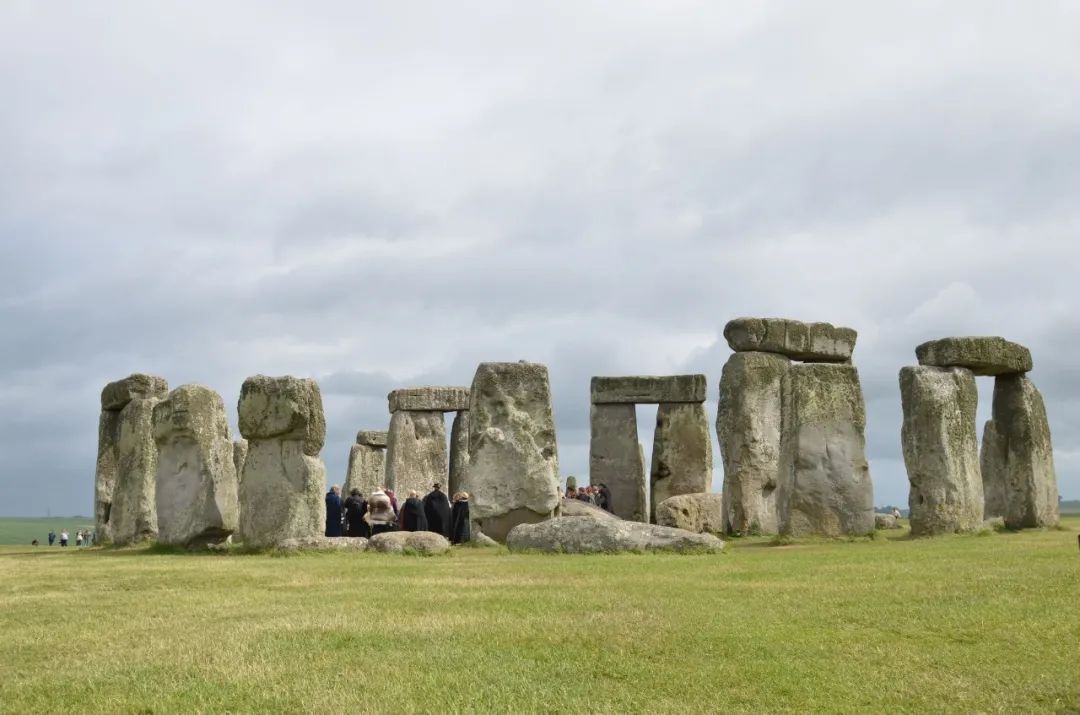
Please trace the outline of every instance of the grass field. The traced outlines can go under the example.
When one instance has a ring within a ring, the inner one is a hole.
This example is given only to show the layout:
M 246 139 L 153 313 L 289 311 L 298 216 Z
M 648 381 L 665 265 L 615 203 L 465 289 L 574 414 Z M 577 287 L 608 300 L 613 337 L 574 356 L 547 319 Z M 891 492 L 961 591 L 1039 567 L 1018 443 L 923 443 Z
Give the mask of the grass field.
M 0 709 L 4 712 L 442 712 L 748 712 L 1080 712 L 1080 518 L 1070 517 L 1062 530 L 909 540 L 902 531 L 863 540 L 771 546 L 761 540 L 738 541 L 723 555 L 540 556 L 469 550 L 432 558 L 370 554 L 180 555 L 141 550 L 0 548 Z
M 0 517 L 0 545 L 29 545 L 33 539 L 37 539 L 43 544 L 47 544 L 47 535 L 51 528 L 59 535 L 65 527 L 69 532 L 73 544 L 76 531 L 80 529 L 86 529 L 93 530 L 94 522 L 93 517 L 76 517 L 33 517 L 29 518 L 15 517 Z

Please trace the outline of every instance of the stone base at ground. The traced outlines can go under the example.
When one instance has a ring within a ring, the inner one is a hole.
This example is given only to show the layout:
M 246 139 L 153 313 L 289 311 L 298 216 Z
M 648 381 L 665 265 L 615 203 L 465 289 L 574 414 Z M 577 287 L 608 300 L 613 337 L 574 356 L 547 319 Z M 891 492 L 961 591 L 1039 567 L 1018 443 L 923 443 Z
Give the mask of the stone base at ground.
M 697 534 L 679 529 L 614 519 L 607 520 L 584 517 L 562 517 L 533 524 L 522 524 L 511 531 L 506 542 L 511 551 L 529 551 L 559 553 L 604 553 L 658 551 L 691 552 L 719 552 L 725 544 L 715 536 L 708 534 Z
M 713 461 L 709 423 L 703 403 L 663 403 L 657 410 L 650 480 L 650 521 L 656 523 L 656 506 L 666 499 L 676 495 L 706 492 L 711 491 Z
M 336 537 L 313 536 L 287 539 L 277 544 L 276 548 L 283 551 L 311 550 L 320 551 L 365 551 L 368 546 L 368 539 L 361 537 Z
M 326 484 L 325 467 L 319 458 L 305 455 L 303 442 L 299 440 L 249 440 L 249 450 L 240 484 L 240 537 L 244 544 L 253 547 L 271 547 L 290 539 L 317 536 L 325 531 L 325 500 Z
M 159 401 L 157 397 L 137 398 L 129 402 L 120 412 L 116 450 L 117 476 L 110 511 L 108 531 L 114 544 L 124 545 L 155 538 L 158 531 L 155 490 L 158 452 L 153 436 L 153 409 Z
M 719 534 L 723 533 L 723 496 L 717 493 L 697 493 L 674 496 L 665 500 L 657 506 L 656 521 L 658 525 L 682 529 L 696 533 L 708 533 Z
M 442 554 L 450 549 L 450 542 L 440 534 L 424 531 L 413 532 L 395 531 L 378 534 L 370 539 L 368 543 L 369 550 L 386 553 L 402 553 L 408 550 L 423 554 Z
M 593 485 L 605 484 L 610 492 L 611 508 L 616 515 L 624 519 L 644 522 L 648 520 L 648 505 L 646 497 L 646 478 L 644 460 L 639 446 L 635 404 L 592 404 L 591 409 L 590 432 L 590 480 Z

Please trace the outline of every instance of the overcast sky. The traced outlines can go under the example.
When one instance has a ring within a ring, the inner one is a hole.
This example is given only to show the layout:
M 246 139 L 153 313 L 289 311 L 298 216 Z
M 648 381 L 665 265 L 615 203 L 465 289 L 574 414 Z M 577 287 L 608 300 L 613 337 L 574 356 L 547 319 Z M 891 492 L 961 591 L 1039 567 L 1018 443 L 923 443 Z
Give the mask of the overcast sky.
M 711 416 L 721 369 L 730 352 L 720 333 L 726 321 L 742 314 L 831 321 L 860 331 L 855 355 L 868 403 L 867 445 L 877 504 L 906 504 L 897 374 L 920 341 L 955 334 L 999 334 L 1030 346 L 1050 417 L 1061 494 L 1080 498 L 1080 6 L 1074 3 L 765 2 L 361 3 L 60 3 L 6 0 L 0 14 L 0 515 L 91 514 L 100 388 L 136 370 L 209 385 L 223 394 L 235 429 L 235 405 L 242 379 L 255 373 L 314 376 L 322 387 L 330 427 L 324 457 L 332 481 L 341 481 L 355 431 L 387 427 L 387 391 L 416 384 L 468 384 L 479 361 L 529 359 L 550 366 L 563 474 L 587 474 L 590 375 L 700 373 L 708 375 Z M 640 433 L 649 449 L 655 410 L 641 409 Z M 981 380 L 980 426 L 988 413 L 992 381 Z

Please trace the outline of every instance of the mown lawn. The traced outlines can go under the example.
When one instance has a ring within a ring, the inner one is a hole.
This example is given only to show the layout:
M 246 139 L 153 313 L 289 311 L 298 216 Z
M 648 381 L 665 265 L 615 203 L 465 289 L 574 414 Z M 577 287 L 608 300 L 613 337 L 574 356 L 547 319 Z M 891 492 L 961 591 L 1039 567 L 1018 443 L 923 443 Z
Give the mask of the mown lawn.
M 72 547 L 73 547 L 76 533 L 79 529 L 94 530 L 94 521 L 93 517 L 77 516 L 73 517 L 0 517 L 0 545 L 30 545 L 35 538 L 42 544 L 48 545 L 47 536 L 50 529 L 54 530 L 58 536 L 65 527 L 69 532 Z
M 442 712 L 1080 712 L 1080 519 L 1072 517 L 1064 530 L 909 541 L 901 532 L 872 540 L 769 546 L 760 540 L 736 542 L 720 556 L 515 556 L 502 551 L 463 551 L 432 558 L 368 554 L 244 555 L 173 555 L 144 550 L 67 550 L 21 547 L 0 549 L 0 710 L 7 712 Z

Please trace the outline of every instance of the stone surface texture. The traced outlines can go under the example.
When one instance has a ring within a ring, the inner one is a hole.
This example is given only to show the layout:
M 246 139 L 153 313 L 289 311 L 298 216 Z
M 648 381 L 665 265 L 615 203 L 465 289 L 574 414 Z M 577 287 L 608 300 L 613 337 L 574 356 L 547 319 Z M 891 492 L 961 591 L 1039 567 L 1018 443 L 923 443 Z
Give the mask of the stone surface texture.
M 368 548 L 377 552 L 390 553 L 402 553 L 408 550 L 423 554 L 440 554 L 449 551 L 451 544 L 445 537 L 437 533 L 425 531 L 410 532 L 402 531 L 379 533 L 368 541 Z
M 547 366 L 535 363 L 519 362 L 514 363 L 482 363 L 476 371 L 472 385 L 469 412 L 469 461 L 465 489 L 470 493 L 471 517 L 485 534 L 501 542 L 514 525 L 550 518 L 560 502 L 558 455 Z
M 258 375 L 246 379 L 242 386 L 238 406 L 240 433 L 249 440 L 267 439 L 302 440 L 305 455 L 317 457 L 325 443 L 326 426 L 320 389 L 315 380 L 290 376 L 272 377 Z
M 604 484 L 609 488 L 612 512 L 622 519 L 647 522 L 649 514 L 646 492 L 646 479 L 644 459 L 639 446 L 635 404 L 593 404 L 591 408 L 590 429 L 590 482 L 594 485 Z
M 652 457 L 650 503 L 650 521 L 656 523 L 656 508 L 659 503 L 673 496 L 711 491 L 713 460 L 709 423 L 703 403 L 663 403 L 657 409 Z
M 99 419 L 98 448 L 95 472 L 95 537 L 98 543 L 108 543 L 112 541 L 110 521 L 113 498 L 118 474 L 117 453 L 117 446 L 119 438 L 120 412 L 116 411 L 102 410 Z
M 853 329 L 820 322 L 807 323 L 795 320 L 775 318 L 738 318 L 728 322 L 724 330 L 724 336 L 732 350 L 739 352 L 751 351 L 777 353 L 796 360 L 812 362 L 850 362 L 857 338 L 857 332 Z
M 248 443 L 246 439 L 241 438 L 233 442 L 233 460 L 234 468 L 238 481 L 241 478 L 244 464 L 246 460 L 248 449 Z
M 776 500 L 776 490 L 778 482 L 782 417 L 782 382 L 792 362 L 785 356 L 763 352 L 737 352 L 730 356 L 723 369 L 719 387 L 716 430 L 724 468 L 723 499 L 724 533 L 745 535 L 778 533 L 778 510 Z
M 357 433 L 355 444 L 380 448 L 387 448 L 388 432 L 386 431 L 362 430 Z
M 400 389 L 390 392 L 388 396 L 389 410 L 391 414 L 398 411 L 423 411 L 454 412 L 468 409 L 469 401 L 469 388 L 463 387 L 426 386 Z
M 930 341 L 917 346 L 916 355 L 920 365 L 942 367 L 962 367 L 970 369 L 975 375 L 986 376 L 993 376 L 1029 372 L 1033 367 L 1032 357 L 1028 348 L 996 336 L 974 336 L 972 337 L 953 337 Z
M 150 398 L 163 399 L 168 393 L 168 383 L 164 378 L 153 375 L 135 373 L 126 378 L 107 384 L 101 393 L 101 405 L 103 410 L 112 411 L 119 411 L 135 398 Z
M 993 419 L 985 422 L 981 445 L 980 460 L 980 471 L 983 482 L 984 502 L 984 518 L 989 519 L 997 517 L 1003 517 L 1007 510 L 1008 494 L 1005 479 L 1007 455 L 1006 444 Z
M 396 492 L 402 504 L 409 490 L 414 489 L 423 494 L 429 492 L 434 483 L 447 484 L 447 444 L 444 415 L 442 411 L 397 411 L 391 417 L 386 454 L 385 477 L 386 484 Z
M 509 533 L 506 542 L 511 551 L 529 551 L 559 553 L 613 553 L 630 551 L 717 552 L 723 550 L 724 542 L 710 534 L 698 534 L 679 529 L 616 519 L 597 519 L 586 517 L 562 517 L 533 524 L 518 525 Z
M 723 502 L 722 495 L 718 493 L 698 493 L 673 496 L 658 504 L 656 513 L 658 525 L 677 528 L 696 533 L 711 533 L 719 535 L 723 533 Z
M 346 475 L 342 489 L 342 497 L 347 497 L 353 488 L 359 489 L 362 494 L 367 496 L 377 489 L 382 488 L 386 485 L 386 449 L 362 444 L 355 444 L 351 446 Z
M 368 546 L 368 539 L 361 537 L 337 537 L 311 536 L 286 539 L 275 546 L 280 550 L 287 551 L 316 550 L 314 551 L 365 551 Z
M 240 538 L 246 545 L 254 547 L 273 547 L 289 539 L 314 537 L 323 533 L 325 525 L 326 472 L 322 460 L 317 456 L 325 438 L 325 420 L 320 390 L 313 380 L 289 377 L 275 378 L 256 376 L 244 381 L 238 406 L 240 431 L 249 444 L 240 485 Z
M 992 411 L 993 434 L 989 440 L 984 436 L 983 475 L 985 492 L 1001 500 L 1000 513 L 987 513 L 988 517 L 1003 515 L 1005 526 L 1010 529 L 1049 527 L 1057 526 L 1059 519 L 1058 492 L 1049 425 L 1042 396 L 1030 379 L 1023 375 L 999 376 L 995 381 Z
M 910 485 L 909 498 L 910 520 L 913 536 L 928 536 L 948 533 L 976 531 L 981 528 L 983 520 L 983 485 L 980 470 L 976 429 L 977 389 L 973 373 L 965 368 L 941 368 L 922 366 L 911 366 L 900 369 L 899 381 L 903 414 L 901 437 L 904 460 Z
M 580 516 L 601 519 L 615 519 L 620 518 L 615 515 L 605 510 L 590 503 L 575 499 L 570 499 L 562 498 L 559 512 L 560 516 L 566 517 L 573 516 Z
M 865 406 L 857 369 L 850 364 L 793 364 L 784 377 L 782 392 L 784 398 L 780 464 L 777 494 L 780 533 L 794 536 L 813 535 L 830 536 L 865 535 L 874 530 L 873 491 L 865 450 Z
M 897 529 L 901 528 L 901 525 L 893 514 L 874 513 L 875 529 L 880 530 Z
M 462 410 L 455 414 L 451 427 L 449 451 L 449 481 L 447 493 L 451 497 L 456 493 L 463 490 L 463 486 L 466 482 L 466 473 L 468 466 L 469 455 L 468 450 L 469 428 L 469 410 Z
M 157 537 L 158 530 L 155 493 L 158 452 L 153 435 L 153 410 L 159 401 L 157 397 L 136 397 L 127 403 L 119 413 L 117 428 L 116 457 L 117 475 L 110 510 L 108 534 L 114 544 L 125 545 Z
M 702 402 L 706 399 L 706 377 L 700 373 L 686 375 L 656 376 L 593 377 L 591 381 L 591 398 L 593 404 L 630 404 Z
M 158 524 L 158 541 L 165 544 L 192 547 L 225 542 L 238 527 L 238 483 L 234 461 L 234 452 L 222 397 L 209 388 L 201 385 L 182 385 L 155 406 L 153 414 L 153 431 L 158 450 L 155 493 Z

